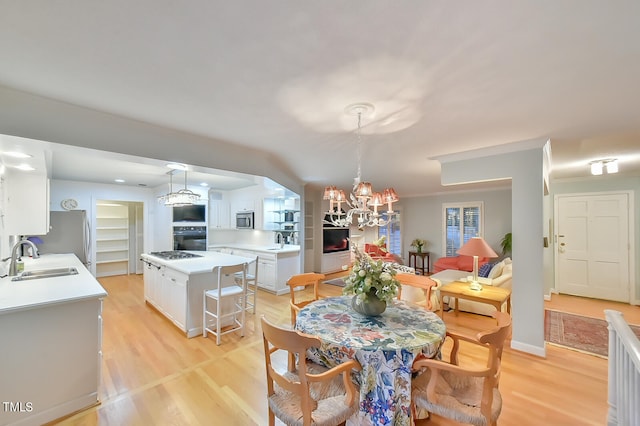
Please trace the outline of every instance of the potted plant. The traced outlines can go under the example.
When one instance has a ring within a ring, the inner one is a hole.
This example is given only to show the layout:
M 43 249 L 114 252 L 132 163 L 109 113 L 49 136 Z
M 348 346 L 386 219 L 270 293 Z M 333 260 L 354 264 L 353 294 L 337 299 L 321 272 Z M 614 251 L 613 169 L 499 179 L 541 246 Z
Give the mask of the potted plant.
M 504 255 L 511 254 L 512 248 L 512 233 L 510 232 L 505 234 L 500 242 L 500 245 L 502 250 L 502 254 Z
M 411 246 L 415 248 L 418 253 L 421 253 L 424 246 L 425 248 L 427 244 L 427 241 L 423 239 L 417 238 L 412 241 Z

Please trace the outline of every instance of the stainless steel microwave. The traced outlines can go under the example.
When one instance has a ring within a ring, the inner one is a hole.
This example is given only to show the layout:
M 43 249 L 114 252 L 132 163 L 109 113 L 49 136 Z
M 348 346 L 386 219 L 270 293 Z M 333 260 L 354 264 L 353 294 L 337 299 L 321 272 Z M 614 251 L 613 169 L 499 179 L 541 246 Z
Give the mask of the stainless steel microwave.
M 243 211 L 236 213 L 236 229 L 254 229 L 254 211 Z

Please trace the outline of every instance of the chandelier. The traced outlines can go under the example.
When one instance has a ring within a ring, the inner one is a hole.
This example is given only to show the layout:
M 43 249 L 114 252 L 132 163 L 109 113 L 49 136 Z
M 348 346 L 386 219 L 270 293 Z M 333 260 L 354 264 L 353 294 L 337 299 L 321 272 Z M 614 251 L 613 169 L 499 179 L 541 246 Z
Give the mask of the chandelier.
M 166 173 L 170 176 L 170 191 L 169 193 L 158 197 L 158 202 L 162 203 L 166 206 L 179 206 L 192 205 L 200 199 L 200 195 L 195 193 L 187 188 L 187 173 L 186 166 L 183 166 L 185 182 L 184 189 L 181 189 L 173 193 L 172 180 L 173 175 L 180 169 L 173 169 Z
M 354 104 L 345 108 L 346 113 L 357 116 L 357 137 L 358 141 L 357 152 L 357 176 L 354 180 L 354 185 L 348 199 L 344 191 L 332 186 L 327 186 L 324 191 L 323 200 L 329 200 L 329 211 L 325 213 L 324 222 L 337 227 L 347 227 L 355 223 L 360 228 L 364 227 L 385 226 L 393 220 L 396 213 L 393 211 L 392 204 L 400 199 L 393 188 L 387 188 L 382 193 L 374 192 L 371 183 L 361 180 L 361 159 L 362 155 L 361 124 L 362 114 L 372 114 L 374 107 L 370 104 Z M 387 204 L 387 212 L 379 213 L 378 208 Z M 343 211 L 343 204 L 347 210 Z

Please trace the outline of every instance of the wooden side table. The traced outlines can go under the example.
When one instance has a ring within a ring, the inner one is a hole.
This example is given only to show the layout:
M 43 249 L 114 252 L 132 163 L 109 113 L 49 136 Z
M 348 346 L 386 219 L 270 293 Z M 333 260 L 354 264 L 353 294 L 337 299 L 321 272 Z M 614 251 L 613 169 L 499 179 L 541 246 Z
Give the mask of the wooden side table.
M 409 266 L 414 268 L 416 272 L 420 271 L 421 275 L 430 274 L 430 252 L 421 252 L 409 251 Z M 417 266 L 417 258 L 421 258 L 421 266 Z
M 443 301 L 445 295 L 456 299 L 454 309 L 456 316 L 458 312 L 458 300 L 463 299 L 493 305 L 499 312 L 506 301 L 507 307 L 507 313 L 511 314 L 511 290 L 500 287 L 488 286 L 483 286 L 482 290 L 470 290 L 468 282 L 455 281 L 448 284 L 444 285 L 439 289 L 440 309 L 440 315 L 442 319 L 444 306 Z

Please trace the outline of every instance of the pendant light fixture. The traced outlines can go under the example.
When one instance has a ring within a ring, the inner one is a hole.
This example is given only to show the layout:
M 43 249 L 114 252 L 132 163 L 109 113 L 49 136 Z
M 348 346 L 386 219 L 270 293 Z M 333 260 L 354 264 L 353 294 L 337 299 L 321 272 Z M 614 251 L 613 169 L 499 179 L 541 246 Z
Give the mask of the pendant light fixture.
M 195 193 L 187 188 L 187 166 L 179 164 L 172 163 L 166 166 L 173 169 L 166 173 L 170 176 L 170 192 L 164 195 L 158 197 L 158 202 L 162 203 L 166 206 L 180 206 L 191 205 L 195 203 L 200 199 L 200 195 Z M 172 176 L 180 170 L 184 171 L 184 189 L 181 189 L 173 193 L 172 180 Z
M 392 204 L 400 199 L 393 188 L 387 188 L 381 193 L 374 192 L 371 183 L 361 180 L 361 159 L 362 155 L 361 124 L 362 116 L 372 114 L 375 106 L 365 103 L 349 105 L 345 109 L 345 113 L 357 116 L 357 136 L 358 142 L 357 151 L 357 176 L 354 180 L 354 185 L 348 200 L 344 190 L 339 190 L 334 186 L 325 187 L 323 199 L 329 200 L 330 206 L 329 210 L 325 215 L 325 222 L 336 227 L 349 227 L 356 219 L 356 225 L 360 228 L 364 227 L 385 226 L 392 221 L 396 213 L 393 211 Z M 378 207 L 386 205 L 388 206 L 384 215 L 378 212 Z M 343 204 L 349 209 L 345 212 L 341 211 Z

